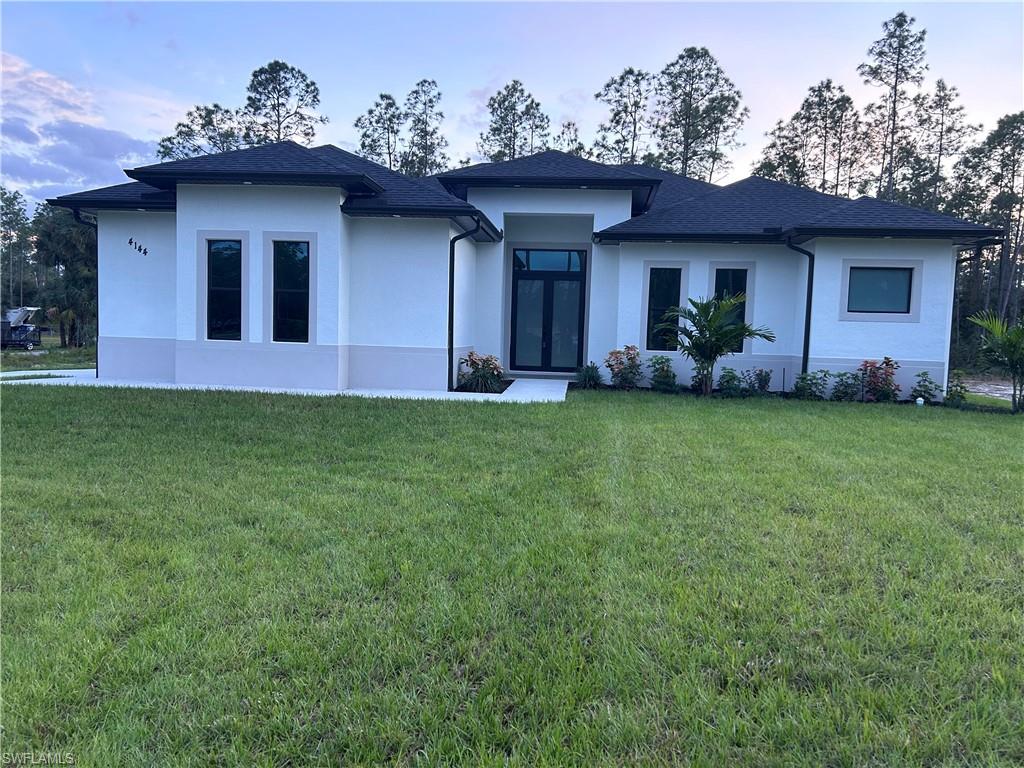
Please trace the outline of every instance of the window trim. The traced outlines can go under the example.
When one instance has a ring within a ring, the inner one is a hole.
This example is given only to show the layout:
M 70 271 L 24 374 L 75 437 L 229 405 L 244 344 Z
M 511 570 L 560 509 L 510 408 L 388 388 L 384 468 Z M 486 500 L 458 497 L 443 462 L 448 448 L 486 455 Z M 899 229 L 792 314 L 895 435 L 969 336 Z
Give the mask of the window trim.
M 316 321 L 317 317 L 318 259 L 317 233 L 306 231 L 263 231 L 263 342 L 273 345 L 315 345 L 317 341 Z M 309 303 L 308 336 L 307 341 L 276 341 L 273 337 L 274 264 L 274 241 L 288 241 L 309 242 Z
M 714 297 L 715 293 L 716 273 L 718 269 L 745 269 L 747 273 L 747 286 L 745 294 L 745 322 L 754 326 L 755 299 L 756 295 L 756 261 L 709 261 L 708 266 L 708 297 Z M 744 339 L 742 352 L 730 353 L 734 355 L 747 355 L 752 354 L 753 339 Z
M 839 298 L 839 322 L 891 322 L 916 323 L 920 322 L 921 297 L 921 284 L 923 277 L 924 260 L 892 259 L 849 258 L 841 261 L 841 282 Z M 849 296 L 850 269 L 858 267 L 879 268 L 911 269 L 910 311 L 906 313 L 876 312 L 858 312 L 848 310 Z
M 250 267 L 249 232 L 245 230 L 198 230 L 196 242 L 196 341 L 205 345 L 241 344 L 251 341 L 249 317 L 250 297 Z M 208 319 L 208 242 L 218 240 L 236 240 L 241 242 L 241 338 L 237 340 L 231 339 L 211 339 L 207 337 Z
M 680 293 L 678 305 L 685 303 L 689 296 L 689 282 L 690 260 L 669 259 L 667 260 L 644 260 L 642 266 L 643 270 L 640 324 L 640 342 L 638 346 L 647 353 L 663 355 L 670 354 L 678 354 L 678 350 L 655 350 L 647 347 L 648 331 L 650 276 L 652 268 L 665 269 L 680 269 Z

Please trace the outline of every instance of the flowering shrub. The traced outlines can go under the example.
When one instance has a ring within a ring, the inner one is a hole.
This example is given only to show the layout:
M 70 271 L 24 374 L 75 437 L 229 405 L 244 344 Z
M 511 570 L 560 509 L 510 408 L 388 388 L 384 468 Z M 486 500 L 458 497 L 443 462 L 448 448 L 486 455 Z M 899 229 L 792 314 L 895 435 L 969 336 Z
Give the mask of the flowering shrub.
M 481 355 L 471 350 L 466 357 L 460 359 L 459 384 L 460 389 L 476 392 L 489 393 L 498 393 L 502 391 L 502 381 L 504 372 L 497 357 L 493 355 Z M 461 366 L 465 366 L 469 370 L 463 371 Z
M 886 356 L 881 363 L 873 360 L 866 360 L 862 362 L 858 369 L 863 379 L 864 401 L 869 402 L 894 402 L 899 399 L 901 388 L 895 381 L 895 372 L 901 367 L 897 362 Z
M 939 385 L 931 377 L 927 371 L 921 371 L 916 376 L 916 382 L 911 392 L 911 398 L 916 401 L 919 397 L 927 404 L 934 402 L 938 397 L 941 392 Z
M 675 392 L 677 385 L 677 379 L 676 374 L 672 367 L 672 361 L 668 356 L 660 355 L 655 355 L 648 362 L 648 367 L 651 373 L 651 381 L 652 389 L 663 392 Z
M 610 372 L 612 386 L 622 389 L 635 389 L 642 376 L 642 371 L 638 347 L 634 345 L 627 345 L 622 350 L 616 349 L 609 352 L 604 362 Z
M 744 388 L 744 394 L 759 396 L 767 395 L 769 392 L 772 374 L 771 369 L 755 368 L 743 372 L 742 376 Z
M 831 400 L 836 401 L 856 401 L 861 399 L 863 378 L 860 373 L 847 371 L 835 374 L 831 396 Z
M 599 367 L 593 361 L 577 370 L 576 376 L 576 382 L 579 387 L 583 389 L 597 389 L 603 384 L 602 375 Z
M 794 385 L 793 394 L 797 399 L 812 400 L 825 400 L 829 379 L 831 375 L 828 370 L 819 370 L 814 372 L 801 373 L 797 377 Z

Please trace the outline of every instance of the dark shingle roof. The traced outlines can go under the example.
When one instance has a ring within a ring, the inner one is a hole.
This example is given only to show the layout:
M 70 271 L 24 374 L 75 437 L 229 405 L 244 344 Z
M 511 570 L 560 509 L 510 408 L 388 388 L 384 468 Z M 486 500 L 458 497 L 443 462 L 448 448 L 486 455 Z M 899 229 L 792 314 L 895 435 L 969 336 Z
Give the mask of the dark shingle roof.
M 571 181 L 586 180 L 630 183 L 640 185 L 661 180 L 650 174 L 639 173 L 621 166 L 607 165 L 556 150 L 547 150 L 535 154 L 501 162 L 482 163 L 437 174 L 442 183 L 453 181 L 494 180 L 515 179 L 549 181 L 567 180 Z
M 693 197 L 717 189 L 717 185 L 695 179 L 666 170 L 640 164 L 624 164 L 620 167 L 632 172 L 661 179 L 661 183 L 650 208 L 652 212 Z
M 361 172 L 340 162 L 328 163 L 308 148 L 290 140 L 254 147 L 143 166 L 124 171 L 129 177 L 162 188 L 169 188 L 180 182 L 199 181 L 219 181 L 223 182 L 252 181 L 267 183 L 340 186 L 350 191 L 379 191 L 378 187 Z
M 984 236 L 996 232 L 965 221 L 871 198 L 851 200 L 759 177 L 750 177 L 724 187 L 716 188 L 665 207 L 654 206 L 650 211 L 597 233 L 598 238 L 606 241 L 675 239 L 706 240 L 731 240 L 753 242 L 779 242 L 787 235 L 806 238 L 818 235 L 879 235 Z
M 53 204 L 76 208 L 102 208 L 129 209 L 142 208 L 152 210 L 174 210 L 176 199 L 175 190 L 165 190 L 156 188 L 141 182 L 130 182 L 107 187 L 65 195 L 46 201 Z

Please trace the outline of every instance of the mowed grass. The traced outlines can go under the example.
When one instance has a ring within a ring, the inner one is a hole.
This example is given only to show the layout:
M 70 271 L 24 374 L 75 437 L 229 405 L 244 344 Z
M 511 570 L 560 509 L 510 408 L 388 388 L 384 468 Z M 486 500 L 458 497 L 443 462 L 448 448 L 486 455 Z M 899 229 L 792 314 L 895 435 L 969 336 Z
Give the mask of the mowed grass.
M 1013 765 L 1024 759 L 1024 420 L 1006 415 L 924 408 L 763 400 L 713 401 L 639 393 L 572 393 L 565 404 L 517 406 L 14 385 L 3 388 L 3 751 L 72 751 L 81 766 L 394 764 Z
M 60 348 L 58 336 L 47 335 L 42 337 L 42 344 L 31 351 L 11 347 L 0 351 L 0 369 L 6 371 L 60 369 L 73 369 L 92 368 L 96 366 L 96 346 Z

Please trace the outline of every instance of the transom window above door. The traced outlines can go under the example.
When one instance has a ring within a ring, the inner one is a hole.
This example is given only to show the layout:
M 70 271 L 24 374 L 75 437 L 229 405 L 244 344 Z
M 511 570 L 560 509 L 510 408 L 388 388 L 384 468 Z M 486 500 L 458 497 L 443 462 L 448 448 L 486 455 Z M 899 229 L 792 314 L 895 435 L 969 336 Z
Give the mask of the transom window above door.
M 516 271 L 545 271 L 578 272 L 582 271 L 586 256 L 586 251 L 579 250 L 521 249 L 517 248 L 513 250 L 513 266 Z

